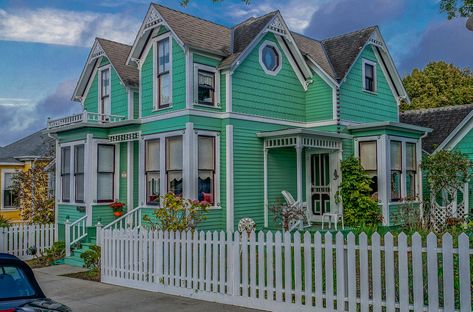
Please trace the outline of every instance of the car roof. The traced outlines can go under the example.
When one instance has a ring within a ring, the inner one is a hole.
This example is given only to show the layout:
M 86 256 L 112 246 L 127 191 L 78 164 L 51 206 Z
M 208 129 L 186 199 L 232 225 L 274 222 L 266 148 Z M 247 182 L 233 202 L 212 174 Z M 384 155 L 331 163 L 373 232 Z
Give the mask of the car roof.
M 0 259 L 16 260 L 20 260 L 21 261 L 20 259 L 15 256 L 14 256 L 10 254 L 4 253 L 0 253 Z

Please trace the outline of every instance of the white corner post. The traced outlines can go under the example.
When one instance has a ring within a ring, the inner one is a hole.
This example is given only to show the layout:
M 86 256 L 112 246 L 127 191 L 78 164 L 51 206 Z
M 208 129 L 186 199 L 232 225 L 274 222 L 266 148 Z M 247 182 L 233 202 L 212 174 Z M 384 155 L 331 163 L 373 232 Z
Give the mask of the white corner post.
M 269 216 L 268 209 L 268 150 L 265 146 L 264 149 L 264 156 L 263 160 L 264 174 L 264 227 L 268 227 L 268 214 Z
M 227 212 L 226 214 L 227 232 L 234 232 L 234 201 L 233 178 L 233 125 L 226 125 L 226 208 Z
M 92 144 L 93 138 L 92 134 L 87 134 L 84 149 L 84 169 L 85 167 L 84 179 L 85 183 L 84 188 L 84 201 L 86 209 L 86 215 L 88 216 L 86 220 L 86 226 L 92 226 L 92 212 L 93 214 L 92 207 L 92 187 L 93 183 L 88 182 L 92 180 L 93 174 L 93 160 L 96 159 L 93 154 Z
M 301 143 L 301 139 L 299 136 L 297 139 L 297 143 L 295 149 L 296 149 L 297 173 L 297 201 L 302 202 L 303 198 L 302 193 L 302 151 L 303 147 Z
M 378 171 L 378 194 L 380 200 L 382 204 L 383 224 L 388 225 L 390 224 L 389 211 L 389 204 L 390 182 L 389 174 L 391 169 L 390 168 L 390 160 L 389 141 L 387 135 L 383 134 L 377 141 Z
M 196 198 L 195 186 L 194 167 L 194 161 L 198 157 L 191 157 L 191 155 L 196 155 L 193 147 L 194 139 L 193 141 L 194 135 L 193 122 L 187 122 L 185 131 L 183 139 L 183 182 L 184 180 L 183 189 L 183 194 L 184 198 L 192 199 Z
M 134 208 L 133 205 L 133 183 L 134 173 L 133 169 L 134 164 L 133 159 L 134 145 L 134 141 L 131 141 L 127 142 L 127 205 L 128 211 L 130 211 Z
M 232 75 L 231 71 L 225 72 L 226 95 L 225 93 L 226 101 L 226 111 L 227 113 L 231 113 L 232 111 Z
M 56 154 L 55 173 L 55 226 L 55 230 L 54 234 L 55 238 L 55 241 L 58 241 L 58 223 L 59 207 L 60 197 L 62 201 L 62 197 L 61 178 L 61 149 L 58 138 L 57 140 L 56 138 L 56 151 L 55 156 Z

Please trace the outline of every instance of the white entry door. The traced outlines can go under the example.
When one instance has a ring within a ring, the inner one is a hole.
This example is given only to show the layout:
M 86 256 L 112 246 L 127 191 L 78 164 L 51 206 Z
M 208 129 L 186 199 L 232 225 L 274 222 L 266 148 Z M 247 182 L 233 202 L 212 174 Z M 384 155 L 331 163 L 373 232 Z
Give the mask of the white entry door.
M 330 211 L 331 197 L 331 182 L 330 159 L 329 153 L 318 153 L 310 155 L 310 196 L 311 210 L 314 216 L 320 216 L 324 213 Z

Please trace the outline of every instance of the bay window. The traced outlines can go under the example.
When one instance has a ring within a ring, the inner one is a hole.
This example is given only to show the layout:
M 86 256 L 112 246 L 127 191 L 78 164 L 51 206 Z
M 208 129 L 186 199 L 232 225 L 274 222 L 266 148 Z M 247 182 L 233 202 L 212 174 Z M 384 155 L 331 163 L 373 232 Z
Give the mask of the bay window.
M 157 109 L 165 108 L 170 106 L 171 98 L 171 92 L 170 55 L 170 38 L 168 37 L 157 42 L 157 54 L 156 52 L 157 58 L 156 62 L 157 66 L 156 74 L 157 74 L 156 80 L 157 82 L 156 88 L 157 92 Z
M 377 141 L 363 141 L 359 143 L 359 155 L 360 163 L 367 173 L 367 174 L 371 176 L 372 181 L 370 186 L 372 190 L 372 194 L 377 194 L 378 190 L 378 174 L 377 151 Z
M 74 145 L 74 173 L 75 197 L 75 201 L 79 203 L 84 203 L 84 144 Z
M 100 114 L 109 115 L 111 114 L 111 109 L 110 88 L 110 68 L 105 68 L 100 71 L 100 96 L 101 104 L 100 102 L 101 108 Z M 102 116 L 103 122 L 107 118 L 106 116 Z
M 150 140 L 146 141 L 146 158 L 145 165 L 146 187 L 146 203 L 150 205 L 155 205 L 159 204 L 160 190 L 160 139 Z
M 71 161 L 70 156 L 71 149 L 68 145 L 68 147 L 62 147 L 61 150 L 61 200 L 64 202 L 69 202 L 70 200 L 70 178 L 71 168 L 70 163 Z
M 205 201 L 211 204 L 214 204 L 215 192 L 215 138 L 208 136 L 198 136 L 198 201 Z
M 391 171 L 390 175 L 391 179 L 391 201 L 399 201 L 401 198 L 401 189 L 402 167 L 402 143 L 399 141 L 390 141 L 390 153 Z
M 177 136 L 173 137 L 166 137 L 166 166 L 167 188 L 167 192 L 171 192 L 177 195 L 182 195 L 183 185 L 183 143 L 182 136 Z
M 13 189 L 13 178 L 15 174 L 14 172 L 6 172 L 4 173 L 3 190 L 3 208 L 15 208 L 17 204 L 17 195 Z
M 108 202 L 114 200 L 114 187 L 115 165 L 115 145 L 98 144 L 97 173 L 97 202 Z
M 407 197 L 410 199 L 417 197 L 416 190 L 417 164 L 416 149 L 416 143 L 406 143 L 406 187 Z

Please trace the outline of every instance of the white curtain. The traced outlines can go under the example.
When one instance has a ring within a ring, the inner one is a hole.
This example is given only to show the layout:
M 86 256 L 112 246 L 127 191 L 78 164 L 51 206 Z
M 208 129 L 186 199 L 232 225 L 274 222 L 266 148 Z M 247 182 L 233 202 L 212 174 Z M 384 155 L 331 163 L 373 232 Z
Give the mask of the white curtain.
M 360 142 L 359 145 L 359 152 L 361 164 L 364 169 L 368 171 L 373 171 L 377 170 L 377 154 L 376 141 L 369 141 L 367 142 Z
M 183 151 L 182 136 L 178 136 L 176 137 L 171 137 L 167 138 L 167 150 L 166 148 L 167 157 L 166 155 L 167 161 L 167 170 L 182 170 L 183 162 Z
M 160 141 L 158 140 L 151 140 L 146 142 L 146 171 L 159 171 L 160 169 Z
M 215 163 L 214 154 L 215 156 L 214 145 L 214 137 L 200 136 L 198 138 L 198 170 L 214 170 Z

